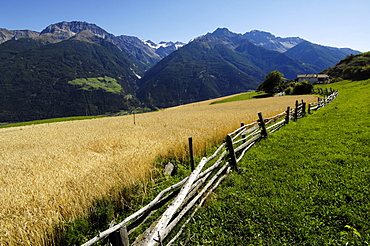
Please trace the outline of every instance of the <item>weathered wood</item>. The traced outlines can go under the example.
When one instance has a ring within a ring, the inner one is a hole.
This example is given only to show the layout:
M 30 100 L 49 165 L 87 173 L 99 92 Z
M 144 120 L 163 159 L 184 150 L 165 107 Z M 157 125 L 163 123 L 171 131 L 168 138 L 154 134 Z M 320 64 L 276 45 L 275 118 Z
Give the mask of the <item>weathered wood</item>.
M 246 141 L 245 138 L 246 135 L 244 131 L 243 130 L 243 134 L 241 136 L 243 140 L 244 143 Z M 241 127 L 245 126 L 244 125 L 244 123 L 241 123 Z
M 299 105 L 298 100 L 296 100 L 294 112 L 294 121 L 297 121 L 298 117 L 298 107 Z
M 201 178 L 206 175 L 206 174 L 211 172 L 217 168 L 218 168 L 220 164 L 224 161 L 225 156 L 227 155 L 227 151 L 225 150 L 215 162 L 212 166 L 207 169 L 199 174 L 200 179 Z
M 160 208 L 162 207 L 171 200 L 179 194 L 180 190 L 181 189 L 177 189 L 167 195 L 159 201 L 152 207 L 146 211 L 138 218 L 134 221 L 128 226 L 127 227 L 129 233 L 127 234 L 131 234 L 131 232 L 137 228 L 142 224 L 154 213 Z
M 163 214 L 161 218 L 146 241 L 145 240 L 145 245 L 149 246 L 153 246 L 158 244 L 157 243 L 163 236 L 166 228 L 169 222 L 172 220 L 173 216 L 178 209 L 182 204 L 187 194 L 191 188 L 192 185 L 197 178 L 200 172 L 204 166 L 207 162 L 207 158 L 203 158 L 199 164 L 192 173 L 191 173 L 186 182 L 182 188 L 179 194 L 168 208 Z
M 256 132 L 258 131 L 255 131 L 259 129 L 259 125 L 257 123 L 256 125 L 250 128 L 245 130 L 244 133 L 247 134 L 249 134 L 245 136 L 245 137 L 236 141 L 233 141 L 237 138 L 234 137 L 232 138 L 233 142 L 234 145 L 240 143 L 240 142 L 244 142 L 244 140 L 246 140 L 252 136 L 256 135 L 260 133 L 260 131 Z
M 233 132 L 228 134 L 231 136 L 233 136 L 232 139 L 233 140 L 234 140 L 240 136 L 240 135 L 244 133 L 247 134 L 251 128 L 255 127 L 257 123 L 255 122 L 251 123 L 247 125 L 243 125 L 245 126 L 239 128 Z M 247 129 L 248 128 L 250 129 Z
M 285 112 L 283 112 L 279 114 L 271 117 L 269 118 L 264 119 L 265 123 L 266 125 L 267 123 L 267 122 L 275 120 L 278 118 L 279 118 L 285 114 Z
M 269 134 L 273 133 L 278 130 L 286 124 L 282 124 L 285 122 L 285 119 L 280 122 L 274 125 L 277 126 L 269 132 L 271 133 Z
M 238 169 L 235 153 L 233 145 L 231 136 L 229 135 L 227 135 L 226 138 L 227 145 L 229 153 L 229 158 L 231 167 L 236 170 L 238 170 Z
M 124 227 L 121 227 L 120 232 L 121 239 L 123 246 L 129 246 L 129 240 L 127 231 L 127 227 L 126 226 L 122 226 Z
M 98 235 L 82 245 L 83 246 L 88 246 L 92 245 L 97 242 L 103 238 L 107 237 L 110 234 L 118 230 L 129 222 L 140 216 L 147 211 L 157 204 L 157 203 L 162 197 L 165 194 L 172 190 L 176 189 L 182 185 L 187 181 L 189 177 L 186 177 L 181 181 L 176 184 L 171 186 L 164 190 L 160 192 L 154 200 L 147 205 L 128 217 L 123 221 L 120 223 L 110 228 L 105 231 L 98 234 Z
M 286 119 L 285 123 L 288 124 L 290 119 L 290 108 L 288 105 L 286 112 L 286 118 L 284 119 Z
M 188 140 L 189 144 L 189 149 L 190 161 L 191 171 L 194 171 L 195 167 L 194 162 L 193 142 L 192 136 L 191 138 L 190 136 Z
M 163 236 L 166 237 L 178 223 L 183 216 L 191 209 L 194 205 L 203 195 L 209 188 L 220 176 L 227 168 L 229 166 L 225 165 L 217 172 L 207 184 L 197 195 L 197 196 L 192 199 L 192 201 L 187 204 L 181 211 L 178 215 L 168 226 Z
M 276 127 L 280 125 L 284 125 L 283 124 L 285 121 L 285 119 L 282 120 L 266 128 L 267 130 L 274 129 L 272 128 Z
M 246 147 L 245 147 L 237 160 L 237 162 L 239 162 L 245 154 L 247 150 L 248 151 L 258 140 L 258 139 L 255 140 L 250 142 L 250 144 Z
M 258 119 L 259 125 L 262 129 L 261 130 L 261 134 L 263 137 L 267 137 L 268 135 L 266 128 L 265 122 L 261 112 L 259 114 L 258 112 L 259 121 Z
M 114 246 L 128 246 L 128 244 L 124 244 L 124 243 L 121 237 L 121 233 L 120 231 L 122 230 L 117 230 L 119 231 L 116 231 L 112 233 L 110 233 L 108 238 L 111 245 Z M 114 223 L 114 221 L 112 221 L 110 225 L 110 228 L 113 227 Z M 125 226 L 124 227 L 125 229 Z M 127 235 L 127 232 L 126 233 Z
M 246 142 L 242 144 L 236 148 L 234 150 L 235 154 L 236 153 L 245 148 L 251 143 L 261 138 L 261 136 L 263 135 L 259 134 L 250 139 Z
M 209 196 L 219 185 L 228 175 L 231 170 L 231 169 L 229 166 L 225 174 L 221 177 L 219 179 L 213 187 L 209 190 L 205 196 L 204 195 L 198 205 L 193 212 L 184 223 L 181 227 L 176 235 L 169 241 L 167 245 L 173 245 L 173 244 L 182 233 L 182 232 L 185 227 L 190 221 L 194 216 L 198 210 Z

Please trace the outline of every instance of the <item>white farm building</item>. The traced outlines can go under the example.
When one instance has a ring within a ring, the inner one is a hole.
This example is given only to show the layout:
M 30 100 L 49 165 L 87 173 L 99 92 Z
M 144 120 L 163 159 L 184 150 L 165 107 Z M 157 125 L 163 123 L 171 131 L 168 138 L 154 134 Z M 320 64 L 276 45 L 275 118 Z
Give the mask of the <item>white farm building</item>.
M 322 83 L 326 82 L 329 78 L 329 76 L 325 74 L 301 74 L 297 76 L 297 82 L 300 82 L 305 80 L 311 83 Z

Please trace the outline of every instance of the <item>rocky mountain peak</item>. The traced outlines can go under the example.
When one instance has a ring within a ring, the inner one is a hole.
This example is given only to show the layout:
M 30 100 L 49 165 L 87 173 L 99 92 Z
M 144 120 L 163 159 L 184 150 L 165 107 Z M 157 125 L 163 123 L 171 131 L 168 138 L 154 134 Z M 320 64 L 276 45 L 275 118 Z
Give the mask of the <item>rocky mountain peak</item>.
M 230 29 L 224 28 L 218 28 L 212 33 L 210 34 L 213 36 L 220 36 L 235 37 L 240 35 L 235 33 L 234 33 L 229 30 Z
M 257 45 L 261 46 L 267 49 L 277 51 L 283 53 L 295 46 L 304 40 L 298 37 L 289 37 L 285 38 L 277 37 L 274 35 L 268 32 L 256 30 L 252 30 L 252 31 L 246 33 L 242 35 L 244 37 L 243 38 L 247 39 L 253 43 Z
M 51 34 L 60 36 L 61 39 L 65 39 L 70 38 L 83 31 L 87 30 L 99 37 L 105 39 L 113 35 L 111 34 L 110 34 L 103 29 L 98 26 L 94 24 L 89 23 L 85 22 L 77 21 L 68 22 L 64 21 L 54 24 L 50 25 L 44 29 L 41 33 L 41 35 L 44 34 L 51 33 Z
M 20 38 L 31 38 L 39 36 L 40 33 L 35 31 L 27 30 L 9 30 L 2 28 L 0 28 L 0 44 L 9 40 L 16 40 Z

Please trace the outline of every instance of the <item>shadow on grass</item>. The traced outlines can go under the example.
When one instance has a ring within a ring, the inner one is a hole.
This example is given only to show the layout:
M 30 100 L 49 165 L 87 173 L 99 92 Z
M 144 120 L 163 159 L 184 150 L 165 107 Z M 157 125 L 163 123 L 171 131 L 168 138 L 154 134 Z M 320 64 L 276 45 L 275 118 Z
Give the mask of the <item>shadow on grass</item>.
M 269 94 L 260 94 L 262 95 L 258 95 L 251 97 L 253 98 L 257 98 L 255 99 L 260 98 L 264 98 L 271 97 L 271 95 Z

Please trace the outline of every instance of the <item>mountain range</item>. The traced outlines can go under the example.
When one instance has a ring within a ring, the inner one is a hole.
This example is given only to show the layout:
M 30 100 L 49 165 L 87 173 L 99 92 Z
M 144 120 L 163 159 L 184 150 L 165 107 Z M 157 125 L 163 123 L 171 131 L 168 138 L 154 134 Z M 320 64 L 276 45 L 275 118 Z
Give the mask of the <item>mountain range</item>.
M 172 53 L 163 59 L 147 72 L 143 78 L 139 81 L 139 88 L 137 92 L 137 97 L 148 105 L 160 107 L 173 106 L 185 103 L 228 95 L 238 92 L 256 89 L 267 73 L 274 70 L 278 70 L 285 74 L 286 77 L 293 78 L 299 73 L 314 73 L 319 70 L 314 66 L 305 64 L 299 61 L 289 57 L 282 53 L 265 49 L 252 43 L 248 40 L 226 29 L 218 29 L 212 33 L 209 33 L 196 39 L 177 51 Z
M 244 34 L 233 33 L 226 28 L 221 28 L 197 38 L 186 44 L 179 42 L 161 42 L 157 44 L 149 40 L 144 41 L 132 36 L 115 36 L 96 25 L 85 22 L 62 22 L 50 25 L 40 32 L 25 30 L 14 30 L 0 29 L 0 81 L 1 91 L 0 122 L 8 122 L 67 116 L 101 114 L 140 107 L 162 108 L 231 94 L 256 89 L 268 72 L 275 70 L 282 72 L 289 79 L 294 79 L 298 73 L 316 73 L 334 65 L 349 54 L 356 54 L 360 52 L 349 49 L 341 49 L 314 44 L 300 38 L 279 38 L 269 33 L 255 30 Z
M 123 35 L 117 36 L 109 33 L 95 24 L 77 21 L 67 22 L 62 22 L 50 25 L 40 32 L 25 30 L 10 31 L 5 29 L 0 29 L 0 43 L 10 40 L 16 40 L 20 38 L 32 38 L 43 42 L 44 44 L 55 43 L 72 38 L 84 31 L 87 31 L 93 34 L 90 38 L 85 37 L 82 41 L 93 42 L 97 38 L 102 39 L 111 43 L 126 54 L 126 56 L 134 62 L 136 66 L 136 73 L 141 74 L 146 70 L 173 51 L 186 44 L 179 42 L 174 43 L 172 42 L 162 42 L 159 44 L 155 44 L 149 40 L 147 41 L 143 41 L 136 37 Z

